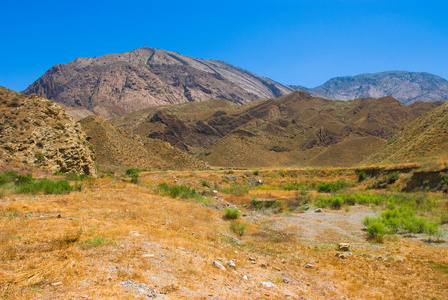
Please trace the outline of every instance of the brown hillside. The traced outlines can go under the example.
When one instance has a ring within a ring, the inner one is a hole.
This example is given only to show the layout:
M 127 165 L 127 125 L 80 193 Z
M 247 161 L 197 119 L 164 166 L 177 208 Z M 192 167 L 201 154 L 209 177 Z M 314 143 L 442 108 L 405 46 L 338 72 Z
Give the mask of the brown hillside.
M 382 164 L 431 161 L 435 161 L 448 158 L 448 104 L 444 104 L 423 115 L 407 126 L 402 130 L 383 147 L 377 152 L 373 154 L 363 161 L 362 164 Z
M 83 173 L 94 176 L 96 175 L 96 168 L 94 160 L 94 154 L 81 128 L 58 104 L 36 95 L 25 96 L 0 86 L 0 167 L 23 169 L 39 169 L 51 172 L 76 173 Z
M 97 158 L 97 162 L 102 170 L 107 171 L 112 171 L 125 168 L 165 169 L 166 168 L 179 170 L 180 169 L 193 169 L 206 168 L 206 164 L 173 147 L 167 143 L 159 140 L 144 138 L 118 130 L 112 125 L 98 117 L 92 115 L 80 121 L 83 129 L 88 135 L 96 153 Z
M 443 102 L 425 103 L 417 103 L 407 107 L 390 96 L 378 99 L 366 98 L 349 101 L 334 101 L 311 96 L 303 92 L 295 92 L 288 95 L 273 99 L 261 100 L 242 106 L 233 106 L 222 100 L 215 100 L 199 103 L 195 103 L 145 110 L 110 120 L 118 127 L 130 129 L 140 135 L 163 140 L 184 151 L 195 154 L 201 159 L 215 166 L 244 167 L 269 167 L 282 165 L 289 166 L 350 166 L 356 164 L 381 146 L 404 126 L 423 113 L 441 104 Z

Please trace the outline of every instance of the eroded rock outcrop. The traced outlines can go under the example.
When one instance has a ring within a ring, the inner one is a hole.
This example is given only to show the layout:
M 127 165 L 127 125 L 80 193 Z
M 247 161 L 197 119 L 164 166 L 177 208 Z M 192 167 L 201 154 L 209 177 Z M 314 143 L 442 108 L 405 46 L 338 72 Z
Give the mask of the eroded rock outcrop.
M 36 95 L 25 96 L 0 86 L 0 167 L 7 168 L 14 166 L 18 168 L 33 168 L 54 172 L 85 174 L 93 176 L 97 174 L 94 158 L 94 153 L 79 124 L 74 122 L 72 118 L 56 103 Z

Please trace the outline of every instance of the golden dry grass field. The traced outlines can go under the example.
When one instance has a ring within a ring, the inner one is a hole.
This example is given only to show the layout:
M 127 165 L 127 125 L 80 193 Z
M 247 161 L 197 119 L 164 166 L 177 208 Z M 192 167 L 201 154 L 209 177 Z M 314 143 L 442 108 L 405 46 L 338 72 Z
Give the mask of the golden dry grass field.
M 445 236 L 440 243 L 429 243 L 425 234 L 403 235 L 387 235 L 382 242 L 369 241 L 361 221 L 365 215 L 373 215 L 386 208 L 378 206 L 344 206 L 338 210 L 324 208 L 322 213 L 315 213 L 312 199 L 323 194 L 314 189 L 292 190 L 280 189 L 287 182 L 304 186 L 323 181 L 344 180 L 353 184 L 346 188 L 345 193 L 359 192 L 376 193 L 365 189 L 369 182 L 357 183 L 356 174 L 350 170 L 326 169 L 320 170 L 275 171 L 271 170 L 245 171 L 160 171 L 139 173 L 138 183 L 131 183 L 129 177 L 121 176 L 83 180 L 81 190 L 62 195 L 20 194 L 11 189 L 0 190 L 0 298 L 5 299 L 294 299 L 448 299 L 448 247 Z M 174 198 L 156 193 L 160 184 L 189 186 L 204 194 L 205 198 L 190 199 Z M 243 213 L 236 222 L 224 219 L 224 208 L 235 204 Z M 428 193 L 429 197 L 435 197 L 440 203 L 435 206 L 436 214 L 447 206 L 446 197 L 439 193 Z M 308 209 L 291 209 L 297 200 L 305 196 L 311 199 Z M 275 208 L 254 209 L 254 203 L 270 203 L 277 200 Z M 342 242 L 351 243 L 350 252 L 338 252 L 337 245 Z M 246 224 L 248 228 L 239 235 L 230 225 Z M 227 270 L 221 270 L 213 265 L 214 261 L 220 262 Z M 228 265 L 229 259 L 234 262 L 235 268 Z M 445 224 L 440 227 L 446 232 L 448 228 Z M 255 180 L 256 185 L 247 184 Z

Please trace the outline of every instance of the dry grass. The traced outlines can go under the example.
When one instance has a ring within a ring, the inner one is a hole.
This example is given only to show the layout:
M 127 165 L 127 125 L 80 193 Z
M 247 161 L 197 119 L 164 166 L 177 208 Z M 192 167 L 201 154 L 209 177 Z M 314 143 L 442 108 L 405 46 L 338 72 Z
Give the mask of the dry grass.
M 249 215 L 243 219 L 250 224 L 242 237 L 231 232 L 228 221 L 222 219 L 223 211 L 214 202 L 210 208 L 196 201 L 157 196 L 153 190 L 159 183 L 182 184 L 204 191 L 201 181 L 208 181 L 213 189 L 230 185 L 222 181 L 222 176 L 236 176 L 241 183 L 245 177 L 259 177 L 269 186 L 280 186 L 284 181 L 309 179 L 318 181 L 323 178 L 333 182 L 339 179 L 353 180 L 357 177 L 349 171 L 325 170 L 321 172 L 303 169 L 303 177 L 277 176 L 273 170 L 261 170 L 258 176 L 249 171 L 236 171 L 230 175 L 220 171 L 186 172 L 162 172 L 140 173 L 140 185 L 110 178 L 106 178 L 84 182 L 83 190 L 66 195 L 29 196 L 11 194 L 0 198 L 0 299 L 138 299 L 143 296 L 124 288 L 120 283 L 127 280 L 145 284 L 159 293 L 161 299 L 206 299 L 212 295 L 228 299 L 283 299 L 288 295 L 295 299 L 303 297 L 317 299 L 421 299 L 425 298 L 442 299 L 446 297 L 448 286 L 448 275 L 445 271 L 448 264 L 447 244 L 426 244 L 420 240 L 400 237 L 389 238 L 382 244 L 353 241 L 353 256 L 343 259 L 336 257 L 336 244 L 343 237 L 330 233 L 323 241 L 301 238 L 296 225 L 278 225 L 290 220 L 299 220 L 300 214 L 270 216 L 243 209 Z M 254 194 L 269 193 L 274 198 L 294 196 L 294 191 L 271 190 L 265 191 L 252 188 L 250 193 L 238 196 L 220 194 L 225 200 L 237 204 L 247 203 Z M 236 274 L 230 270 L 221 271 L 213 267 L 212 262 L 220 258 L 225 265 L 230 258 L 236 262 Z M 270 280 L 277 285 L 274 289 L 262 287 L 261 282 Z M 312 269 L 303 268 L 306 263 L 314 264 Z M 356 229 L 350 229 L 358 235 L 363 235 Z M 350 214 L 339 211 L 334 214 Z M 256 263 L 252 263 L 249 258 L 255 259 Z

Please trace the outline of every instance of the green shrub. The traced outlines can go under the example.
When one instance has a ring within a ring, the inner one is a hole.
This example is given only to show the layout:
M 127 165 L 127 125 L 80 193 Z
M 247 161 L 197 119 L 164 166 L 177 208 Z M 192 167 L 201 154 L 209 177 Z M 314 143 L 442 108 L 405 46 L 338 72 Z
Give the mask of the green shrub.
M 333 197 L 331 200 L 330 206 L 331 208 L 336 210 L 340 209 L 342 205 L 344 202 L 344 200 L 340 197 Z
M 223 217 L 224 219 L 229 220 L 234 220 L 241 216 L 241 213 L 239 209 L 235 208 L 230 208 L 226 207 L 225 209 L 225 213 Z
M 220 189 L 221 192 L 227 194 L 239 195 L 243 195 L 249 193 L 249 188 L 250 187 L 233 184 L 232 185 L 231 187 L 225 187 Z
M 138 174 L 134 175 L 132 175 L 131 178 L 130 182 L 133 183 L 138 183 Z
M 21 185 L 22 184 L 30 184 L 34 182 L 35 180 L 32 175 L 33 174 L 25 174 L 23 175 L 16 175 L 17 183 L 17 184 Z
M 7 174 L 3 173 L 1 173 L 0 176 L 0 186 L 10 182 L 10 178 Z
M 125 172 L 126 175 L 132 178 L 133 177 L 138 176 L 140 172 L 149 172 L 152 170 L 148 169 L 131 168 L 129 170 L 128 168 Z
M 381 222 L 377 221 L 375 222 L 370 222 L 367 226 L 367 231 L 369 239 L 373 239 L 378 241 L 382 241 L 386 233 L 387 233 L 386 228 L 386 226 Z
M 248 224 L 246 223 L 244 223 L 233 221 L 230 224 L 230 230 L 235 233 L 239 235 L 239 236 L 243 236 L 245 232 L 248 227 Z
M 340 181 L 339 179 L 336 183 L 324 182 L 326 181 L 320 182 L 318 183 L 316 187 L 318 192 L 323 193 L 333 193 L 338 191 L 350 185 L 349 183 L 342 179 Z
M 55 181 L 47 179 L 43 179 L 30 183 L 26 183 L 18 184 L 16 187 L 17 192 L 22 193 L 27 193 L 36 194 L 42 192 L 45 194 L 65 194 L 70 192 L 76 189 L 80 189 L 82 185 L 76 185 L 72 187 L 67 180 L 61 180 Z
M 253 175 L 258 176 L 259 175 L 259 171 L 258 170 L 254 170 L 253 173 Z
M 194 199 L 202 202 L 204 199 L 195 189 L 184 185 L 179 185 L 169 186 L 165 183 L 160 183 L 156 189 L 156 193 L 160 195 L 169 196 L 173 198 L 192 199 Z
M 202 186 L 206 187 L 211 188 L 211 186 L 209 182 L 205 181 L 201 181 Z
M 367 177 L 367 175 L 365 171 L 361 170 L 358 174 L 358 182 L 360 182 L 364 181 Z

